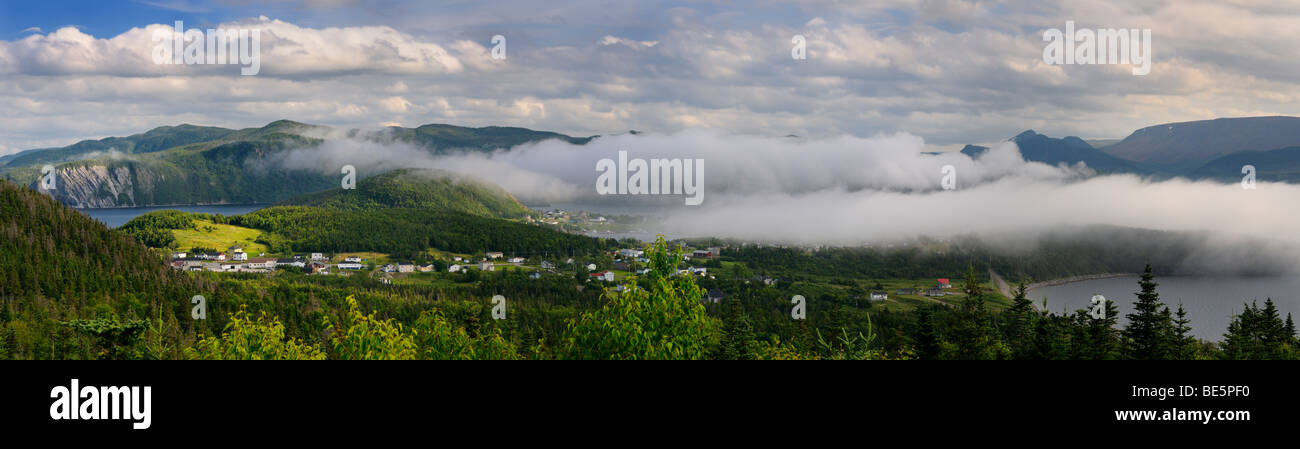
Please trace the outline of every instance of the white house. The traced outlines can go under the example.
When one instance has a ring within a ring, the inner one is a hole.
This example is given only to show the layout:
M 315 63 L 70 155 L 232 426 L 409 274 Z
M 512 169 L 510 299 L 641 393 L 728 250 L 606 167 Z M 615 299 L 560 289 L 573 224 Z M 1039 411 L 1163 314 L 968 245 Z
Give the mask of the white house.
M 323 253 L 311 253 L 311 254 L 310 258 L 315 261 L 316 260 L 325 260 L 325 257 Z
M 489 259 L 497 259 L 503 257 L 503 253 L 501 252 L 487 252 L 486 255 Z
M 588 271 L 592 271 L 596 270 L 597 267 L 596 264 L 592 263 L 587 265 L 587 269 Z
M 462 266 L 457 264 L 452 265 L 448 267 L 448 271 L 449 273 L 453 273 L 460 272 L 461 271 L 463 267 Z
M 364 269 L 364 265 L 361 264 L 361 263 L 347 262 L 337 264 L 337 268 L 341 270 L 360 270 Z
M 495 265 L 491 262 L 486 260 L 479 263 L 479 267 L 480 271 L 495 271 Z
M 253 269 L 271 269 L 276 267 L 277 263 L 275 259 L 271 258 L 254 258 L 248 260 L 248 268 Z
M 881 291 L 872 291 L 869 297 L 871 301 L 885 301 L 888 297 L 887 292 Z
M 632 258 L 640 257 L 644 254 L 644 250 L 634 249 L 620 249 L 618 253 L 622 256 Z
M 513 264 L 520 264 L 526 261 L 526 259 L 522 257 L 513 257 L 509 259 L 506 261 Z
M 407 273 L 414 272 L 415 268 L 414 264 L 399 263 L 397 266 L 397 271 L 400 273 Z
M 344 262 L 351 263 L 359 263 L 363 261 L 362 257 L 356 256 L 349 256 L 344 259 Z
M 231 259 L 233 261 L 248 261 L 248 254 L 241 250 L 233 253 Z
M 171 258 L 174 259 L 185 259 L 187 255 L 187 253 L 183 252 L 174 252 L 176 253 L 172 253 Z
M 610 271 L 606 270 L 601 272 L 591 273 L 589 275 L 592 279 L 601 280 L 609 282 L 614 282 L 614 273 Z

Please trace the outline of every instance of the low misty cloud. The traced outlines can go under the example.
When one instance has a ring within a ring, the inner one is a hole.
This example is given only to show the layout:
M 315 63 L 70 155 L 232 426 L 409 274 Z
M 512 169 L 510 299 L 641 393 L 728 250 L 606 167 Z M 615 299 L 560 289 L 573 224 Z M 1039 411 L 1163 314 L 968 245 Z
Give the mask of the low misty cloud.
M 1233 251 L 1247 241 L 1273 241 L 1300 245 L 1300 239 L 1291 232 L 1300 213 L 1282 206 L 1300 195 L 1300 185 L 1260 182 L 1253 191 L 1236 184 L 1176 179 L 1156 182 L 1133 175 L 1096 176 L 1085 165 L 1053 166 L 1023 160 L 1013 142 L 999 143 L 975 159 L 960 153 L 926 153 L 922 138 L 904 133 L 864 138 L 845 136 L 826 139 L 729 135 L 717 131 L 696 129 L 670 134 L 631 134 L 600 137 L 583 146 L 552 140 L 491 152 L 472 151 L 440 156 L 407 144 L 382 144 L 333 132 L 320 147 L 290 151 L 274 164 L 337 172 L 342 165 L 355 165 L 363 177 L 402 167 L 437 168 L 470 175 L 498 184 L 530 205 L 551 202 L 586 204 L 593 210 L 649 210 L 659 221 L 652 231 L 682 236 L 711 236 L 796 244 L 855 245 L 907 240 L 918 237 L 1015 236 L 1028 241 L 1046 231 L 1068 227 L 1103 225 L 1169 231 L 1205 231 L 1205 266 L 1230 253 L 1235 258 L 1248 257 L 1250 251 Z M 596 195 L 597 160 L 617 157 L 618 151 L 627 151 L 630 157 L 704 159 L 706 200 L 702 206 L 684 206 L 680 196 Z M 954 167 L 956 190 L 941 188 L 944 165 Z

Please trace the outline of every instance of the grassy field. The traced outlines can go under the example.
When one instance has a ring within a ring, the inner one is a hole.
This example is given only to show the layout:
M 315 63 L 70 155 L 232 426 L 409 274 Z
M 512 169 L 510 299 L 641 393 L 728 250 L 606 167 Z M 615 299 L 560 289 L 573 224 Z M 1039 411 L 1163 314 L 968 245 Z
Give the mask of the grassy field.
M 189 230 L 172 230 L 176 240 L 177 248 L 182 251 L 188 251 L 195 247 L 210 248 L 220 251 L 225 251 L 233 245 L 239 245 L 243 247 L 245 252 L 254 257 L 258 254 L 267 251 L 266 246 L 253 242 L 257 237 L 261 235 L 261 231 L 255 229 L 223 224 L 217 224 L 204 220 L 194 220 L 197 229 Z
M 347 252 L 334 254 L 330 260 L 333 263 L 337 263 L 344 262 L 347 257 L 356 256 L 363 259 L 362 264 L 369 264 L 382 265 L 390 263 L 389 257 L 387 254 L 374 252 Z

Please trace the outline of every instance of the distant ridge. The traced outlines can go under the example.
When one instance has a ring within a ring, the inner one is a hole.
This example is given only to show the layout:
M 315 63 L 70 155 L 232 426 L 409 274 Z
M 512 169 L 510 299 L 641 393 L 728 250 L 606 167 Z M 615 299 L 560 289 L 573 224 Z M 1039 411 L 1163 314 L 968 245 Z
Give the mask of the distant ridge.
M 1194 167 L 1200 165 L 1194 162 L 1205 162 L 1218 157 L 1242 151 L 1264 151 L 1295 146 L 1300 146 L 1300 117 L 1280 116 L 1229 118 L 1163 124 L 1146 127 L 1136 131 L 1118 143 L 1105 147 L 1104 152 L 1126 160 L 1166 166 L 1190 165 Z
M 1082 162 L 1092 169 L 1102 173 L 1135 173 L 1146 174 L 1148 170 L 1130 162 L 1111 156 L 1096 149 L 1078 137 L 1052 138 L 1031 130 L 1027 130 L 1008 140 L 1016 143 L 1023 158 L 1027 161 L 1039 162 L 1051 165 L 1065 164 L 1072 165 Z M 975 158 L 987 151 L 989 147 L 966 145 L 960 152 Z

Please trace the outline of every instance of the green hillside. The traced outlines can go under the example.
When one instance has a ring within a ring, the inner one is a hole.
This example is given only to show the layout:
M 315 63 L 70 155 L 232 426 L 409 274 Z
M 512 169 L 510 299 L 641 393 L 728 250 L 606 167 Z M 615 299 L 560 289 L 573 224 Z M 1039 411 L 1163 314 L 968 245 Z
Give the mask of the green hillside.
M 274 162 L 276 153 L 298 149 L 313 150 L 325 141 L 316 135 L 325 135 L 331 128 L 283 120 L 258 128 L 236 130 L 188 125 L 161 127 L 138 135 L 84 141 L 67 147 L 23 152 L 9 157 L 0 167 L 0 178 L 36 188 L 42 165 L 49 164 L 56 166 L 58 185 L 50 193 L 61 202 L 76 207 L 119 207 L 188 204 L 241 204 L 276 203 L 298 195 L 338 186 L 340 175 L 305 169 L 288 169 Z M 470 128 L 435 124 L 412 128 L 391 127 L 378 132 L 349 131 L 351 137 L 383 142 L 411 143 L 436 155 L 457 150 L 490 151 L 548 139 L 558 139 L 582 145 L 592 138 L 577 138 L 551 132 L 505 127 Z M 485 204 L 488 208 L 466 212 L 481 214 L 486 210 L 496 215 L 520 216 L 509 203 Z
M 167 266 L 162 259 L 128 235 L 111 230 L 98 221 L 67 207 L 36 191 L 0 180 L 0 263 L 0 358 L 114 358 L 128 355 L 115 352 L 117 339 L 138 337 L 144 330 L 141 320 L 163 317 L 176 321 L 175 317 L 188 316 L 190 297 L 203 291 L 192 280 Z
M 354 190 L 332 189 L 296 197 L 279 205 L 239 216 L 224 217 L 169 211 L 157 211 L 139 216 L 118 228 L 153 246 L 161 247 L 176 243 L 174 230 L 191 231 L 199 219 L 219 225 L 232 225 L 261 231 L 255 242 L 278 254 L 297 252 L 379 252 L 401 257 L 414 255 L 429 249 L 463 253 L 502 251 L 521 254 L 589 254 L 605 247 L 603 241 L 506 219 L 523 217 L 528 210 L 505 191 L 494 185 L 445 171 L 406 169 L 383 174 L 361 181 Z
M 495 185 L 463 175 L 436 169 L 404 169 L 389 172 L 359 181 L 355 190 L 336 188 L 301 196 L 285 201 L 284 205 L 314 206 L 342 210 L 369 210 L 383 208 L 423 208 L 461 212 L 472 215 L 505 218 L 520 218 L 528 213 L 528 209 L 509 193 Z

